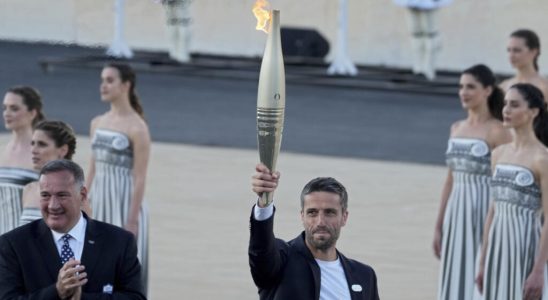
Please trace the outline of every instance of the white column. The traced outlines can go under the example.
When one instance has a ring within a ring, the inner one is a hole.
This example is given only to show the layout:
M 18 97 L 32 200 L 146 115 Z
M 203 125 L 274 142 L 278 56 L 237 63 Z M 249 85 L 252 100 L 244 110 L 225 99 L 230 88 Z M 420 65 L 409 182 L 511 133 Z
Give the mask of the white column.
M 107 55 L 116 57 L 121 58 L 130 58 L 134 56 L 131 50 L 124 40 L 124 10 L 125 0 L 116 0 L 114 9 L 115 11 L 114 34 L 114 38 L 112 43 L 107 51 Z
M 332 75 L 342 75 L 357 76 L 358 71 L 354 64 L 349 57 L 347 44 L 348 42 L 347 34 L 348 30 L 348 0 L 339 0 L 339 8 L 338 25 L 334 59 L 327 71 L 327 74 Z
M 166 18 L 170 40 L 170 44 L 169 53 L 170 57 L 180 62 L 190 62 L 190 49 L 191 33 L 190 26 L 192 21 L 189 7 L 192 1 L 193 0 L 164 0 L 163 5 L 166 11 Z

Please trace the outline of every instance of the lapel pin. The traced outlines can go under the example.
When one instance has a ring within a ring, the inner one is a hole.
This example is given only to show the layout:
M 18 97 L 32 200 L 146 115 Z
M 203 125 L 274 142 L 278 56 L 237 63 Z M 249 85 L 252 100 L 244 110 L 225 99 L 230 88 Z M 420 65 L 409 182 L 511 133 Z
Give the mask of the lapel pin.
M 104 285 L 103 288 L 103 293 L 110 294 L 114 293 L 113 292 L 113 286 L 110 284 L 106 284 L 108 285 Z
M 93 240 L 88 240 L 88 243 L 91 244 L 95 244 L 95 241 Z
M 361 292 L 363 290 L 361 285 L 357 284 L 353 284 L 351 287 L 352 291 L 357 292 Z

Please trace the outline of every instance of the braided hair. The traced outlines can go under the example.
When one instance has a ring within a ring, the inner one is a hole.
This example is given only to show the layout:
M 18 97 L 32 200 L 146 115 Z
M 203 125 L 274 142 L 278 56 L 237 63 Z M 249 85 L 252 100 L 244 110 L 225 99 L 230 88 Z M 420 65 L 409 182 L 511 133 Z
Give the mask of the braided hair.
M 57 148 L 67 145 L 68 149 L 67 154 L 62 158 L 66 159 L 71 160 L 74 153 L 76 149 L 76 137 L 74 132 L 72 128 L 67 124 L 61 121 L 46 121 L 48 120 L 40 122 L 34 126 L 34 130 L 39 130 L 43 131 L 46 135 L 54 141 Z

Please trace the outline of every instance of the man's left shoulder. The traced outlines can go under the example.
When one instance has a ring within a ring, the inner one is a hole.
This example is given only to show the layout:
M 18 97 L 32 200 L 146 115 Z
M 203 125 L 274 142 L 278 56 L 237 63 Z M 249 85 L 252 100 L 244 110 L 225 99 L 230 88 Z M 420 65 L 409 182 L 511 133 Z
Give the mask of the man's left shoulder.
M 359 272 L 364 274 L 371 275 L 375 274 L 374 270 L 371 266 L 356 260 L 346 257 L 343 255 L 341 255 L 342 259 L 345 260 L 346 264 L 351 268 L 353 272 Z
M 93 229 L 93 230 L 102 235 L 119 240 L 127 240 L 133 237 L 132 233 L 124 229 L 114 225 L 100 221 L 94 220 L 89 220 L 88 223 Z

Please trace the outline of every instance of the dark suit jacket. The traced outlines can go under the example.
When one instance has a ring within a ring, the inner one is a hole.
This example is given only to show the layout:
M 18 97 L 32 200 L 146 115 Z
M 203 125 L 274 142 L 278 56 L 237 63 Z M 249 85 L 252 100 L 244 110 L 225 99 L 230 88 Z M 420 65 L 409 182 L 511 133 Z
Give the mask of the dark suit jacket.
M 296 238 L 289 242 L 275 238 L 273 231 L 273 216 L 266 220 L 262 221 L 255 220 L 252 212 L 250 224 L 251 231 L 249 249 L 249 262 L 253 279 L 259 291 L 260 299 L 287 300 L 315 300 L 320 298 L 320 268 L 305 243 L 304 232 Z M 355 260 L 349 259 L 337 251 L 340 260 L 344 270 L 352 299 L 379 300 L 376 276 L 372 268 Z M 360 291 L 357 285 L 361 287 Z
M 0 300 L 9 299 L 38 299 L 42 300 L 59 299 L 55 286 L 59 271 L 62 267 L 61 260 L 50 230 L 43 220 L 37 220 L 0 236 Z M 88 281 L 82 288 L 82 299 L 147 299 L 143 294 L 143 286 L 141 282 L 141 267 L 136 255 L 137 251 L 135 239 L 132 234 L 118 227 L 90 219 L 85 216 L 87 220 L 85 239 L 81 260 L 86 269 Z M 112 294 L 103 293 L 104 286 L 110 284 L 113 288 Z

